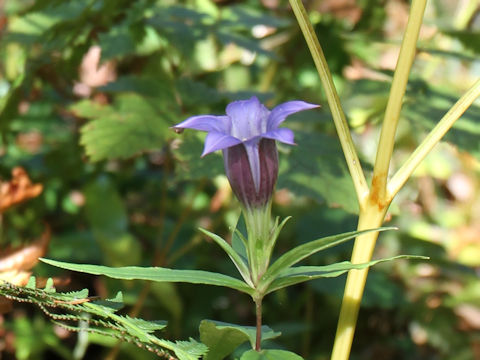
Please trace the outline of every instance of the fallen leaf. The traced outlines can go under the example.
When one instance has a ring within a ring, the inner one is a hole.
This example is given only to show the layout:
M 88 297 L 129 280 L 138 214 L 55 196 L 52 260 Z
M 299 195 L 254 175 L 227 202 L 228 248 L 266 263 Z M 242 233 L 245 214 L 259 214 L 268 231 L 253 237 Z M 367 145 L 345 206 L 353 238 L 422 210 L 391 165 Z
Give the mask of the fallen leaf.
M 9 249 L 5 251 L 0 251 L 0 276 L 4 280 L 8 280 L 3 278 L 2 274 L 12 271 L 19 272 L 29 270 L 37 264 L 39 258 L 45 255 L 50 240 L 51 234 L 50 230 L 48 226 L 40 238 L 29 244 L 15 249 Z
M 32 183 L 24 169 L 20 167 L 15 167 L 12 171 L 12 179 L 8 182 L 0 182 L 0 213 L 16 204 L 18 204 L 37 196 L 42 192 L 43 188 L 42 184 L 32 184 Z

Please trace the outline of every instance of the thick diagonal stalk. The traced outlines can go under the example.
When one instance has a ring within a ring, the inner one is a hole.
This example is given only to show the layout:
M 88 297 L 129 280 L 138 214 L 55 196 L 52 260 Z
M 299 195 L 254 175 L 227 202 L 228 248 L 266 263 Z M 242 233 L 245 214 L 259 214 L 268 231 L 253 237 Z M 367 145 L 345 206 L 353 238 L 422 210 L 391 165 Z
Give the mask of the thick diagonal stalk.
M 389 167 L 391 161 L 394 145 L 397 127 L 404 95 L 406 88 L 410 71 L 412 66 L 416 50 L 416 44 L 420 30 L 421 25 L 426 4 L 426 0 L 413 0 L 405 34 L 402 43 L 393 79 L 385 113 L 380 136 L 374 168 L 372 186 L 376 186 L 378 190 L 378 198 L 383 199 L 387 198 L 386 191 Z
M 352 344 L 359 311 L 361 302 L 368 273 L 368 268 L 361 270 L 351 270 L 348 274 L 338 324 L 331 360 L 348 359 Z M 351 260 L 352 263 L 362 263 L 370 261 L 373 253 L 378 236 L 378 232 L 372 232 L 358 237 L 355 242 Z M 379 227 L 382 225 L 388 205 L 380 206 L 370 202 L 360 214 L 357 230 L 365 230 Z
M 387 187 L 389 197 L 393 198 L 398 192 L 412 174 L 416 168 L 420 163 L 429 153 L 460 117 L 480 95 L 480 79 L 478 79 L 471 87 L 452 107 L 432 130 L 401 167 L 390 180 Z
M 403 39 L 388 101 L 379 142 L 372 181 L 368 199 L 365 203 L 360 203 L 360 212 L 358 230 L 378 227 L 382 225 L 385 214 L 392 199 L 387 190 L 387 184 L 389 168 L 394 146 L 396 129 L 400 115 L 401 107 L 416 49 L 416 45 L 427 0 L 413 0 L 405 34 Z M 368 273 L 368 270 L 351 270 L 348 275 L 331 360 L 347 360 L 349 357 L 360 306 Z M 355 240 L 354 248 L 351 259 L 352 263 L 370 262 L 378 235 L 361 236 Z
M 347 121 L 344 113 L 326 60 L 321 46 L 301 0 L 290 0 L 290 3 L 309 48 L 323 86 L 332 115 L 334 122 L 352 179 L 356 192 L 358 201 L 362 203 L 368 194 L 368 188 L 362 168 L 352 139 Z

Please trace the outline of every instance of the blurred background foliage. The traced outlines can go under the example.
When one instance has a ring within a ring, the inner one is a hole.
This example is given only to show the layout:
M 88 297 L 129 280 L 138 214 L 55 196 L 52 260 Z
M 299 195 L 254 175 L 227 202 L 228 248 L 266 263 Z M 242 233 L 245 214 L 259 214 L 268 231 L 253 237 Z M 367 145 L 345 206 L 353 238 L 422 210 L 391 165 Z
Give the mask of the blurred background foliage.
M 355 229 L 357 208 L 352 186 L 313 62 L 286 0 L 36 0 L 0 1 L 0 161 L 1 190 L 0 277 L 23 285 L 39 255 L 65 261 L 111 265 L 168 266 L 174 268 L 236 271 L 219 249 L 195 229 L 200 226 L 226 236 L 239 217 L 239 206 L 230 191 L 218 153 L 200 159 L 203 135 L 192 132 L 176 135 L 169 127 L 194 114 L 223 114 L 227 102 L 256 95 L 269 106 L 295 98 L 323 105 L 321 109 L 292 116 L 287 125 L 296 131 L 297 147 L 280 147 L 280 173 L 273 213 L 293 217 L 279 239 L 278 252 L 321 236 Z M 403 253 L 431 256 L 429 262 L 399 261 L 378 266 L 370 273 L 351 359 L 480 359 L 480 165 L 480 106 L 477 102 L 424 162 L 390 208 L 389 223 L 401 230 L 382 234 L 376 252 L 379 258 Z M 305 1 L 336 83 L 367 173 L 371 170 L 390 83 L 408 13 L 408 0 L 314 0 Z M 420 141 L 480 73 L 480 13 L 478 0 L 431 0 L 428 5 L 400 123 L 393 165 L 397 169 Z M 223 288 L 117 281 L 64 272 L 39 264 L 32 271 L 38 277 L 54 276 L 58 290 L 90 289 L 91 293 L 107 298 L 122 290 L 126 306 L 123 312 L 149 319 L 169 320 L 165 338 L 198 338 L 198 324 L 205 318 L 248 325 L 255 321 L 250 299 Z M 23 304 L 13 304 L 0 300 L 0 358 L 5 359 L 151 359 L 155 355 L 95 334 L 85 341 L 49 322 L 41 311 Z M 345 277 L 309 282 L 266 298 L 264 322 L 283 334 L 274 344 L 299 353 L 307 359 L 329 359 Z M 310 262 L 321 265 L 350 258 L 351 243 L 315 256 Z M 22 188 L 23 204 L 7 207 L 5 194 Z

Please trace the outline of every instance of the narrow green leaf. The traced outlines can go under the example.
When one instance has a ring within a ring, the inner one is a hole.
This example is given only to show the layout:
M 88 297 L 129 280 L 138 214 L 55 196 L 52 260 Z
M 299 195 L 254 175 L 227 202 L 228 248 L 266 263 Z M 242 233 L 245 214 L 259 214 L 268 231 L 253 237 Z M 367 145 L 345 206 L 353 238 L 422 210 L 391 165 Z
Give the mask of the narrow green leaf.
M 250 350 L 244 353 L 240 359 L 241 360 L 303 360 L 303 358 L 295 353 L 283 350 L 274 350 L 276 349 L 270 350 L 263 350 L 259 352 L 254 350 Z
M 69 270 L 98 275 L 103 275 L 111 278 L 127 280 L 143 280 L 159 282 L 179 282 L 210 285 L 227 287 L 233 289 L 252 295 L 254 290 L 241 280 L 225 275 L 212 272 L 197 270 L 178 270 L 156 267 L 120 267 L 116 268 L 104 266 L 85 264 L 76 264 L 45 259 L 40 260 L 54 266 Z
M 396 229 L 392 227 L 384 227 L 386 228 L 381 228 L 362 231 L 355 231 L 331 236 L 312 241 L 298 246 L 279 257 L 269 268 L 260 281 L 259 288 L 263 289 L 267 289 L 272 282 L 277 279 L 281 272 L 304 259 L 320 251 L 340 244 L 356 237 L 359 235 L 374 231 L 382 231 Z
M 254 287 L 253 283 L 251 279 L 250 272 L 248 266 L 241 257 L 224 239 L 217 235 L 204 229 L 199 228 L 199 230 L 214 240 L 228 255 L 236 267 L 247 284 L 253 288 Z
M 247 245 L 248 247 L 248 242 L 241 232 L 236 227 L 234 231 L 232 234 L 232 247 L 234 251 L 238 253 L 243 260 L 244 262 L 248 263 L 248 257 L 246 249 Z
M 380 259 L 360 264 L 353 264 L 349 261 L 342 262 L 324 266 L 303 266 L 288 268 L 281 271 L 276 279 L 269 286 L 266 294 L 273 292 L 280 289 L 300 283 L 320 278 L 331 277 L 337 277 L 353 269 L 363 269 L 383 262 L 401 259 L 428 259 L 428 257 L 403 255 L 393 257 Z
M 247 341 L 251 343 L 252 349 L 255 345 L 256 339 L 256 328 L 252 326 L 243 326 L 216 321 L 208 320 L 203 320 L 200 325 L 200 331 L 201 341 L 209 347 L 208 360 L 222 359 L 229 354 L 234 351 L 237 346 Z M 270 327 L 264 325 L 262 328 L 262 336 L 261 341 L 273 339 L 281 335 L 281 333 L 273 331 Z

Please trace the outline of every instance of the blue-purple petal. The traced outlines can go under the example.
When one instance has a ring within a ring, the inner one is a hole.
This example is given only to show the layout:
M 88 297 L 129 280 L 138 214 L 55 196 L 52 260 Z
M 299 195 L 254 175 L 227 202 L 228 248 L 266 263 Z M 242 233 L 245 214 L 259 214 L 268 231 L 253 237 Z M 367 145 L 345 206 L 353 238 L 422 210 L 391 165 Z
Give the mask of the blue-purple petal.
M 203 149 L 202 157 L 210 153 L 215 151 L 224 149 L 241 143 L 241 141 L 229 135 L 224 134 L 219 132 L 209 132 L 205 140 L 204 151 Z
M 281 104 L 273 108 L 268 118 L 267 125 L 267 131 L 271 131 L 277 129 L 280 124 L 286 119 L 286 117 L 294 113 L 315 108 L 320 106 L 318 105 L 309 103 L 301 101 L 290 101 Z
M 256 193 L 260 188 L 260 176 L 261 178 L 260 170 L 259 147 L 259 140 L 261 139 L 255 138 L 257 139 L 250 140 L 243 143 L 245 147 L 250 166 L 251 171 L 254 184 Z
M 258 136 L 267 131 L 267 121 L 270 111 L 262 104 L 259 101 L 256 97 L 253 97 L 248 100 L 235 101 L 229 104 L 226 109 L 226 113 L 231 122 L 231 128 L 230 135 L 231 135 L 244 141 L 251 139 L 256 136 Z
M 285 128 L 278 128 L 278 129 L 266 132 L 267 133 L 262 134 L 262 137 L 270 139 L 279 141 L 283 143 L 291 145 L 295 145 L 294 138 L 294 133 L 291 129 Z
M 191 117 L 172 127 L 175 129 L 185 129 L 185 128 L 203 131 L 209 132 L 213 131 L 222 133 L 226 134 L 230 132 L 230 119 L 226 116 L 202 115 Z

